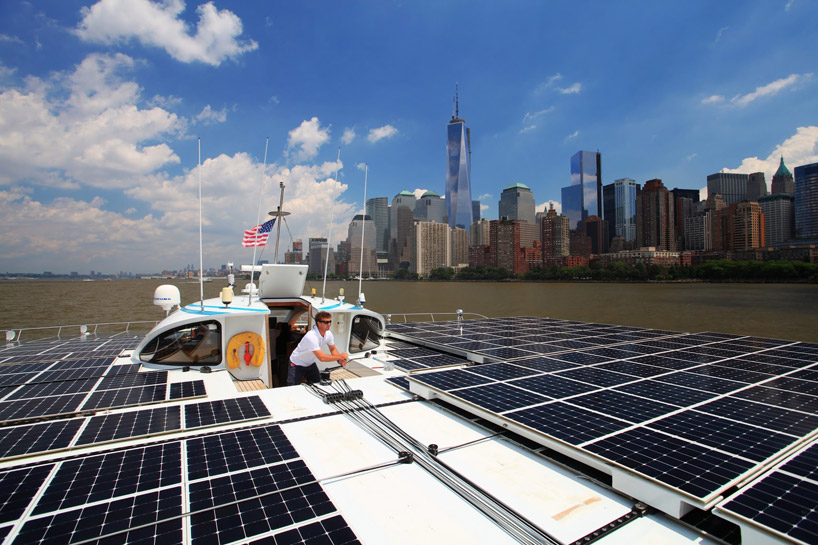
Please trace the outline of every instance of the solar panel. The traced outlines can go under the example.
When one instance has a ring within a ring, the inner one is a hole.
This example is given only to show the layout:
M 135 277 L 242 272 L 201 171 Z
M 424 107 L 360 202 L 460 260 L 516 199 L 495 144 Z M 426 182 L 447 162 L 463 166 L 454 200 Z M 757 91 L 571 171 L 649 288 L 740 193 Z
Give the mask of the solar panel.
M 164 383 L 160 385 L 97 391 L 93 392 L 82 406 L 82 410 L 90 410 L 106 408 L 115 408 L 146 404 L 165 400 L 167 387 Z
M 185 428 L 199 427 L 251 419 L 270 415 L 269 411 L 258 396 L 251 396 L 189 404 L 185 406 Z
M 185 399 L 187 398 L 202 397 L 207 395 L 204 381 L 199 380 L 174 383 L 171 382 L 168 397 L 169 400 Z
M 3 523 L 16 520 L 21 517 L 31 501 L 32 491 L 38 490 L 50 473 L 54 465 L 43 465 L 32 467 L 0 472 L 0 489 L 3 493 L 0 497 L 0 523 Z
M 0 429 L 0 459 L 5 458 L 61 449 L 69 446 L 83 423 L 82 419 L 71 419 L 44 423 L 4 427 Z
M 4 399 L 4 401 L 8 401 L 22 399 L 70 394 L 86 393 L 91 391 L 97 382 L 97 379 L 87 379 L 53 382 L 37 383 L 22 385 Z
M 157 434 L 181 429 L 181 408 L 177 406 L 169 406 L 97 416 L 91 418 L 77 441 L 77 445 L 84 445 Z
M 104 390 L 126 388 L 150 385 L 167 384 L 168 371 L 154 371 L 132 374 L 119 374 L 111 376 L 107 376 L 101 380 L 97 390 Z
M 76 412 L 87 394 L 73 394 L 29 399 L 14 401 L 6 401 L 0 402 L 0 420 L 7 421 L 12 421 L 68 414 Z

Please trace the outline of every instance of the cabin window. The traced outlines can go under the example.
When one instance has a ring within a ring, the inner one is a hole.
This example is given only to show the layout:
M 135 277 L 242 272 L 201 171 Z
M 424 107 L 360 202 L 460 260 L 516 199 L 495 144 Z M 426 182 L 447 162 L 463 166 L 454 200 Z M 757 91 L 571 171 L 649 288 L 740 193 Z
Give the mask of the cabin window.
M 382 334 L 382 325 L 381 321 L 374 317 L 359 315 L 354 318 L 351 331 L 349 352 L 353 353 L 369 351 L 379 347 Z
M 140 353 L 140 360 L 144 362 L 171 365 L 219 365 L 222 359 L 221 326 L 216 320 L 185 325 L 162 333 L 147 343 Z

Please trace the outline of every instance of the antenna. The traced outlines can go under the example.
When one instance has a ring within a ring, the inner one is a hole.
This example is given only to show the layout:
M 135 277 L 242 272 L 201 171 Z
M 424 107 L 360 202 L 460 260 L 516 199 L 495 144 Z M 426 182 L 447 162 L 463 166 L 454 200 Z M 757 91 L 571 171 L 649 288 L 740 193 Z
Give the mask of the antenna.
M 325 298 L 326 285 L 327 271 L 330 254 L 330 250 L 332 227 L 334 220 L 334 196 L 330 206 L 331 212 L 329 232 L 327 242 L 327 256 L 325 262 L 324 274 L 322 290 L 322 303 Z M 339 146 L 337 156 L 335 176 L 334 179 L 337 184 L 338 171 L 340 164 L 340 155 L 341 149 Z
M 460 119 L 459 118 L 459 82 L 456 82 L 456 93 L 455 97 L 456 113 L 456 118 Z
M 259 188 L 259 193 L 257 215 L 256 225 L 260 225 L 261 213 L 261 209 L 262 197 L 266 168 L 267 153 L 268 149 L 269 137 L 267 137 L 265 143 L 265 147 L 263 167 L 260 185 Z M 251 271 L 250 284 L 252 286 L 256 261 L 256 256 L 257 246 L 253 245 L 253 257 L 251 265 Z M 252 302 L 252 297 L 253 291 L 251 286 L 248 295 L 248 307 Z
M 366 194 L 367 184 L 368 166 L 365 162 L 365 170 L 364 193 L 363 202 L 364 200 L 364 213 L 362 217 L 361 228 L 361 255 L 359 269 L 359 296 L 358 298 L 360 302 L 361 296 L 361 286 L 362 280 L 363 270 L 364 240 L 365 229 L 366 207 Z
M 200 289 L 200 297 L 201 311 L 204 312 L 203 281 L 203 247 L 202 224 L 202 194 L 201 171 L 201 141 L 198 137 L 198 174 L 199 208 L 199 228 L 200 250 L 200 267 L 199 271 Z

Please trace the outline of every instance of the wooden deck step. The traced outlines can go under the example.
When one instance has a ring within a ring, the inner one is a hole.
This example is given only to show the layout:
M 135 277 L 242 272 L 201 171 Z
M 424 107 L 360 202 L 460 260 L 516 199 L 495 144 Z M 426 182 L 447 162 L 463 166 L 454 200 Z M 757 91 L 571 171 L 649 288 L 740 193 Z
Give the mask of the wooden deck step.
M 267 389 L 267 388 L 263 381 L 259 379 L 255 379 L 251 380 L 233 380 L 237 390 L 241 392 L 254 391 Z

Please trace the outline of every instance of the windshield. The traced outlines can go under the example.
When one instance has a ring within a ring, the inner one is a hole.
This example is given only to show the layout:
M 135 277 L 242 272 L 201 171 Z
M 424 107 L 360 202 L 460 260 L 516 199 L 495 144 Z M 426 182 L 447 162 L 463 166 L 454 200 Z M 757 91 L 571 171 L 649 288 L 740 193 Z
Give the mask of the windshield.
M 141 361 L 148 363 L 158 363 L 172 365 L 216 365 L 221 363 L 222 355 L 220 324 L 215 321 L 210 321 L 184 325 L 168 331 L 163 332 L 146 344 L 139 356 Z
M 382 326 L 381 321 L 374 317 L 358 315 L 354 318 L 351 332 L 349 352 L 354 353 L 368 351 L 379 347 L 382 334 Z

